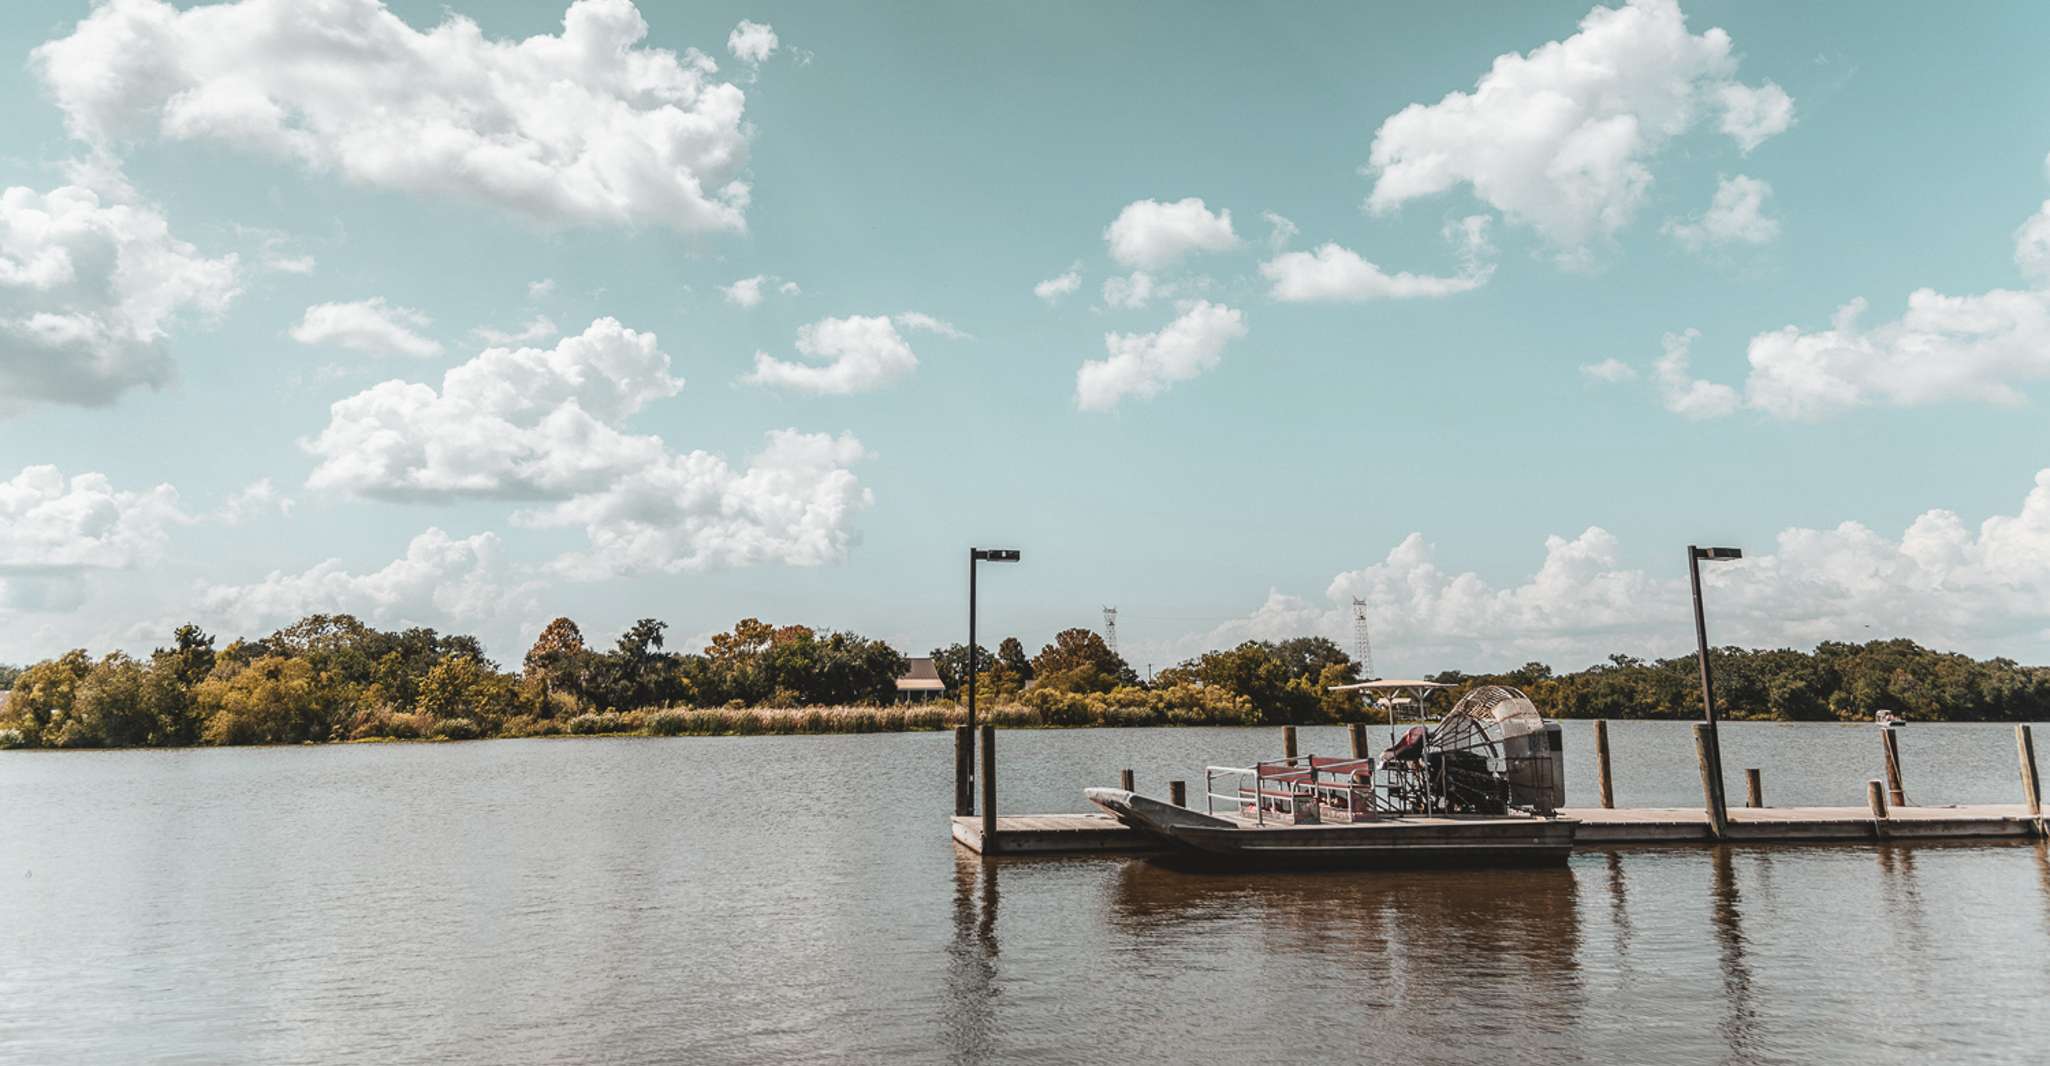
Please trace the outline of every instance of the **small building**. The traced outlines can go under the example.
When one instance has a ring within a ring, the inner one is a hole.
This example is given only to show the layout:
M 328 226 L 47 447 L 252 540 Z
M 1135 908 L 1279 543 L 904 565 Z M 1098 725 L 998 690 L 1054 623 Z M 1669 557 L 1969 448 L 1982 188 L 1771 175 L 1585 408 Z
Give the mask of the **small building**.
M 895 682 L 898 700 L 902 702 L 919 702 L 940 698 L 944 694 L 945 686 L 937 671 L 934 661 L 931 657 L 912 657 L 907 659 L 907 669 Z

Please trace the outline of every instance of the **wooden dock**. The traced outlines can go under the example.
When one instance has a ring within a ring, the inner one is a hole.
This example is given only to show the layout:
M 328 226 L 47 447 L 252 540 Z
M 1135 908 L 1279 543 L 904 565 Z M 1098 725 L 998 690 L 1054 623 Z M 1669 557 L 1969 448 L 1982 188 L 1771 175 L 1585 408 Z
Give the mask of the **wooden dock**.
M 1725 842 L 1791 844 L 1989 838 L 2027 838 L 2038 834 L 2038 824 L 2023 804 L 1891 808 L 1883 819 L 1860 807 L 1732 808 Z M 1155 849 L 1144 836 L 1103 814 L 998 816 L 995 854 L 1141 854 Z M 1710 844 L 1716 842 L 1705 810 L 1693 808 L 1567 808 L 1560 813 L 1579 822 L 1576 845 L 1593 846 Z M 978 854 L 987 854 L 980 818 L 954 816 L 951 835 L 961 845 Z

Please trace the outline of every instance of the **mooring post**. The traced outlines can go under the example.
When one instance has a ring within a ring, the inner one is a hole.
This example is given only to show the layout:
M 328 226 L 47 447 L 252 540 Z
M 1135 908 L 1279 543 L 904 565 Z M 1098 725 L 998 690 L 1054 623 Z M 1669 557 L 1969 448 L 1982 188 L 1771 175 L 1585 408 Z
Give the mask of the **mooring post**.
M 1366 725 L 1361 722 L 1355 722 L 1350 724 L 1348 728 L 1351 756 L 1356 759 L 1367 758 Z
M 955 727 L 955 816 L 973 816 L 974 799 L 972 793 L 974 748 L 972 728 L 966 724 Z
M 1759 768 L 1747 768 L 1745 772 L 1746 786 L 1746 807 L 1754 809 L 1763 808 L 1761 775 Z
M 2026 724 L 2017 724 L 2015 728 L 2024 798 L 2028 815 L 2034 822 L 2036 832 L 2038 836 L 2046 835 L 2042 813 L 2041 798 L 2031 727 Z
M 1886 820 L 1888 816 L 1887 802 L 1884 784 L 1880 779 L 1869 779 L 1867 783 L 1867 795 L 1868 803 L 1874 822 L 1874 834 L 1882 839 L 1887 836 Z
M 1120 788 L 1127 792 L 1135 792 L 1135 778 L 1134 771 L 1128 768 L 1120 771 Z
M 1726 833 L 1725 810 L 1720 803 L 1715 781 L 1716 766 L 1713 755 L 1711 726 L 1704 722 L 1694 723 L 1693 730 L 1706 811 L 1712 835 L 1717 840 L 1723 840 Z
M 994 854 L 997 849 L 996 757 L 994 739 L 994 727 L 986 724 L 981 726 L 981 819 L 983 854 L 987 855 Z
M 1891 806 L 1898 807 L 1906 805 L 1900 759 L 1897 729 L 1882 727 L 1880 730 L 1885 760 L 1886 783 Z
M 1284 751 L 1285 757 L 1291 767 L 1295 764 L 1298 752 L 1296 728 L 1292 725 L 1285 725 L 1283 729 Z
M 1613 789 L 1611 771 L 1611 759 L 1607 724 L 1607 720 L 1596 720 L 1594 724 L 1594 732 L 1600 802 L 1600 806 L 1605 809 L 1613 809 Z
M 1171 780 L 1170 785 L 1170 800 L 1173 805 L 1179 807 L 1186 807 L 1186 783 L 1182 780 Z

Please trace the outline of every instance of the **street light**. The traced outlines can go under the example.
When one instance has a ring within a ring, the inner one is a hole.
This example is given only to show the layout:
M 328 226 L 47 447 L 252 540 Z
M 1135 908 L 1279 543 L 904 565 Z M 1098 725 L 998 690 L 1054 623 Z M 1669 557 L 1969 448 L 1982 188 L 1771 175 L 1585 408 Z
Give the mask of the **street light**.
M 1714 808 L 1711 814 L 1714 825 L 1719 828 L 1727 823 L 1724 776 L 1721 762 L 1717 715 L 1713 697 L 1712 679 L 1702 600 L 1699 564 L 1703 561 L 1726 561 L 1742 559 L 1741 549 L 1731 547 L 1701 547 L 1689 545 L 1688 559 L 1702 693 L 1709 742 L 1708 746 L 1712 788 L 1711 802 Z
M 974 815 L 974 773 L 976 734 L 976 700 L 975 679 L 978 665 L 977 640 L 977 563 L 984 561 L 995 562 L 1018 562 L 1022 556 L 1019 550 L 970 548 L 970 565 L 969 628 L 966 691 L 966 717 L 968 736 L 965 759 L 957 759 L 957 815 Z

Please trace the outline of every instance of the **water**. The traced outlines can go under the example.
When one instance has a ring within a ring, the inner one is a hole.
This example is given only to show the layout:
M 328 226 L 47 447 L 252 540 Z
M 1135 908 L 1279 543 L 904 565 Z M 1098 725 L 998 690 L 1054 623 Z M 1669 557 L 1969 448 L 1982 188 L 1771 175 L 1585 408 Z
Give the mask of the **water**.
M 1701 1061 L 1768 1062 L 2043 1061 L 2050 1027 L 2050 857 L 2040 844 L 1590 851 L 1559 871 L 1194 876 L 1122 858 L 974 860 L 945 838 L 952 738 L 916 735 L 785 738 L 562 740 L 170 752 L 0 753 L 0 1062 L 1130 1062 L 1272 1059 L 1431 1062 Z M 1133 766 L 1145 791 L 1211 763 L 1274 754 L 1275 730 L 1022 731 L 1001 736 L 1003 806 L 1015 812 L 1084 809 L 1078 790 Z M 1881 759 L 1871 728 L 1737 724 L 1725 727 L 1726 766 L 1763 768 L 1768 802 L 1858 804 Z M 1914 725 L 1901 736 L 1909 796 L 1922 803 L 2013 802 L 2020 796 L 2010 728 Z M 1611 730 L 1621 804 L 1698 803 L 1691 740 L 1685 725 L 1618 723 Z M 1572 800 L 1593 797 L 1588 726 L 1568 723 Z M 1306 749 L 1344 751 L 1341 731 L 1305 730 Z

